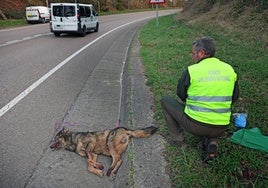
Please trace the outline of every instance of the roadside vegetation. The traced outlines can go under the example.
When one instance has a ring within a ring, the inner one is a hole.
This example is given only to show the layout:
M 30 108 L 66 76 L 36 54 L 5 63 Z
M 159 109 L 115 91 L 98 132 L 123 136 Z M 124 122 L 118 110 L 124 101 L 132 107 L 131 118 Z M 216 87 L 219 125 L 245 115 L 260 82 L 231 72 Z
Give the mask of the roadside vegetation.
M 25 19 L 9 19 L 7 20 L 1 20 L 0 23 L 0 29 L 11 27 L 14 27 L 27 25 L 27 23 Z
M 240 17 L 236 14 L 237 10 L 233 7 L 239 5 L 233 3 L 223 6 L 217 2 L 211 10 L 200 13 L 200 5 L 193 10 L 189 7 L 181 14 L 159 18 L 159 24 L 157 28 L 155 19 L 145 25 L 140 34 L 140 38 L 141 48 L 140 52 L 143 63 L 145 67 L 145 74 L 147 78 L 147 83 L 151 88 L 155 102 L 155 117 L 161 128 L 161 132 L 164 137 L 168 137 L 166 128 L 160 104 L 161 97 L 165 95 L 171 95 L 176 97 L 176 88 L 177 82 L 183 70 L 193 63 L 191 59 L 191 54 L 192 42 L 197 38 L 203 36 L 211 36 L 216 41 L 217 49 L 216 56 L 226 62 L 232 65 L 238 74 L 241 94 L 239 99 L 235 104 L 233 108 L 233 112 L 244 112 L 248 114 L 246 130 L 257 126 L 263 134 L 268 136 L 268 76 L 267 72 L 268 68 L 267 19 L 259 19 L 267 15 L 267 8 L 258 12 L 254 5 L 251 9 L 245 4 L 239 7 L 245 10 L 247 15 L 243 14 L 243 11 L 239 12 Z M 202 159 L 204 155 L 201 148 L 200 140 L 192 135 L 185 133 L 187 148 L 181 148 L 168 143 L 166 149 L 166 157 L 168 161 L 168 170 L 175 188 L 176 187 L 267 187 L 268 183 L 268 153 L 263 152 L 251 149 L 235 144 L 230 141 L 233 132 L 237 131 L 232 120 L 232 122 L 226 134 L 219 139 L 219 156 L 207 165 L 202 163 Z M 233 10 L 233 14 L 231 17 L 229 10 Z M 251 26 L 243 25 L 248 22 Z M 216 14 L 221 10 L 222 14 Z M 198 2 L 208 2 L 203 0 Z M 192 10 L 192 14 L 188 12 Z M 199 16 L 192 16 L 195 14 Z

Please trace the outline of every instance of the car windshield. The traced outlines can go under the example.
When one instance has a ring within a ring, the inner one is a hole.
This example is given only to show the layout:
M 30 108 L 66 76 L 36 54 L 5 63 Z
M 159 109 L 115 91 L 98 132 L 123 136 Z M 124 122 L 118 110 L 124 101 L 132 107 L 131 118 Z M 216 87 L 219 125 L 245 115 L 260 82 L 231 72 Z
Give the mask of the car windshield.
M 55 16 L 64 17 L 68 17 L 75 16 L 75 7 L 73 6 L 64 6 L 61 5 L 57 6 L 53 6 L 53 15 Z

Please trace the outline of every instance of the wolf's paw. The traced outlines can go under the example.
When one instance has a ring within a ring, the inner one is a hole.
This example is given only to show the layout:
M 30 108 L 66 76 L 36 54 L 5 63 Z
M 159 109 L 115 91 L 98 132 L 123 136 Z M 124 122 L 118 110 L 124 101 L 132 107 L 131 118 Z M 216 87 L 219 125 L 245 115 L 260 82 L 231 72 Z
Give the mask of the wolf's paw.
M 104 175 L 105 174 L 101 171 L 98 175 L 98 176 L 103 177 Z
M 113 169 L 112 167 L 110 168 L 109 168 L 106 174 L 108 176 L 110 176 Z
M 95 167 L 90 167 L 89 166 L 88 171 L 101 177 L 105 175 L 104 174 L 102 170 L 94 168 Z
M 100 163 L 97 167 L 98 169 L 103 170 L 104 168 L 105 167 L 101 164 Z

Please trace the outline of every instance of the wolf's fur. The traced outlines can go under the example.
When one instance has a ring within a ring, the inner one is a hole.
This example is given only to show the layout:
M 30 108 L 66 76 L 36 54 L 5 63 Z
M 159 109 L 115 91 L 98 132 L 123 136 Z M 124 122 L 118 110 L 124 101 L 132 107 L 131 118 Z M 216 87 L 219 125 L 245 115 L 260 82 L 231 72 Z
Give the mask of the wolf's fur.
M 108 170 L 106 175 L 109 176 L 116 173 L 122 163 L 121 155 L 126 149 L 131 138 L 142 138 L 149 137 L 157 131 L 157 127 L 152 126 L 141 129 L 131 130 L 123 127 L 119 127 L 111 130 L 107 130 L 98 132 L 73 132 L 66 128 L 62 128 L 54 137 L 51 142 L 50 148 L 55 149 L 64 149 L 75 152 L 81 156 L 87 157 L 88 163 L 88 168 L 89 172 L 93 173 L 100 176 L 104 176 L 102 170 L 104 169 L 103 165 L 97 162 L 97 155 L 101 154 L 112 157 L 112 164 Z

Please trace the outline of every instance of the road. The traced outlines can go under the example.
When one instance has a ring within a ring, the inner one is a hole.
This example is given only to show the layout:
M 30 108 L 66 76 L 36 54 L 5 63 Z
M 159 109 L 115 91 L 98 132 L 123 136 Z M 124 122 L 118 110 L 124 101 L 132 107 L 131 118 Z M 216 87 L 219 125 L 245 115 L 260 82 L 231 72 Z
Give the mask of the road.
M 120 115 L 121 104 L 120 81 L 123 64 L 127 56 L 129 47 L 133 37 L 140 27 L 150 19 L 155 18 L 155 11 L 145 12 L 100 17 L 100 28 L 98 33 L 91 33 L 83 37 L 68 35 L 57 37 L 50 33 L 49 24 L 39 24 L 18 28 L 0 30 L 0 130 L 1 134 L 0 141 L 0 188 L 25 187 L 81 187 L 76 184 L 77 179 L 63 186 L 57 182 L 62 182 L 66 179 L 72 179 L 73 174 L 68 174 L 63 162 L 61 167 L 53 167 L 57 169 L 62 168 L 61 176 L 57 175 L 58 181 L 54 180 L 48 184 L 42 180 L 53 179 L 41 169 L 54 168 L 47 164 L 53 160 L 58 166 L 66 159 L 71 166 L 72 160 L 77 160 L 77 154 L 68 159 L 65 153 L 48 152 L 49 144 L 54 132 L 54 127 L 57 122 L 70 121 L 83 127 L 79 130 L 88 128 L 101 130 L 114 127 Z M 159 16 L 174 13 L 178 10 L 159 11 Z M 110 180 L 105 180 L 108 187 L 115 186 Z M 79 173 L 79 169 L 75 169 L 70 173 Z M 92 181 L 100 181 L 98 178 Z M 81 166 L 85 165 L 83 160 Z

